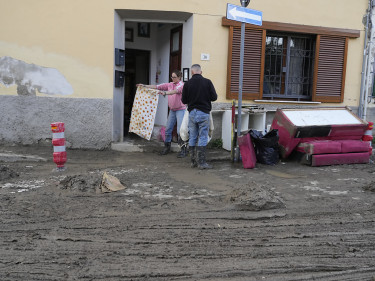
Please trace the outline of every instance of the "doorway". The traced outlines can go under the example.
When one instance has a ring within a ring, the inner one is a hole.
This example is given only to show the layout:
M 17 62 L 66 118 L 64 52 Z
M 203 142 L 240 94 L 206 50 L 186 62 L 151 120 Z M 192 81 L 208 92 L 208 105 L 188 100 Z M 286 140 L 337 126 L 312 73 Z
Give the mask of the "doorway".
M 150 51 L 141 50 L 135 49 L 125 49 L 125 75 L 124 98 L 124 137 L 129 135 L 129 127 L 132 109 L 137 87 L 136 88 L 136 84 L 149 84 L 149 80 L 150 56 Z
M 172 71 L 176 70 L 180 70 L 181 72 L 181 67 L 182 47 L 182 25 L 172 29 L 170 35 L 170 56 L 169 73 L 169 77 L 171 77 Z

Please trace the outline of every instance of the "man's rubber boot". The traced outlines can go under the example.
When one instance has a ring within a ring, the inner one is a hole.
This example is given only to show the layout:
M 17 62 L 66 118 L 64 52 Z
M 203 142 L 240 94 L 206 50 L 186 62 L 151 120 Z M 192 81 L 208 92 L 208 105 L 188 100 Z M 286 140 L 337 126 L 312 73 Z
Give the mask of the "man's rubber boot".
M 188 154 L 187 147 L 188 144 L 185 142 L 179 137 L 178 138 L 178 143 L 180 147 L 180 152 L 178 153 L 177 158 L 185 158 L 187 155 Z
M 165 142 L 164 144 L 164 148 L 160 153 L 160 155 L 165 155 L 169 153 L 171 148 L 171 142 Z
M 206 147 L 204 146 L 197 146 L 198 160 L 198 168 L 201 169 L 212 169 L 212 166 L 207 163 L 206 162 Z
M 196 147 L 194 146 L 190 146 L 189 149 L 190 154 L 191 158 L 191 167 L 193 168 L 198 166 L 198 164 L 196 158 Z

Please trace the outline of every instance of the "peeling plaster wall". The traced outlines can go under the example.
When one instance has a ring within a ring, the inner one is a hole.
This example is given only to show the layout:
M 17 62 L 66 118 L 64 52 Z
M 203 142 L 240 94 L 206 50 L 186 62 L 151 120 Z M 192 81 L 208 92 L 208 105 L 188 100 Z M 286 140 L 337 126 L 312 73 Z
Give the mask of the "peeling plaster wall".
M 50 69 L 55 69 L 63 76 L 73 89 L 73 93 L 68 97 L 81 98 L 106 98 L 111 99 L 113 94 L 112 91 L 112 75 L 108 75 L 104 70 L 98 67 L 94 67 L 87 64 L 83 63 L 82 59 L 59 53 L 51 52 L 46 51 L 44 48 L 35 46 L 29 48 L 13 43 L 1 41 L 2 37 L 0 37 L 0 57 L 10 57 L 29 65 L 34 65 Z M 0 95 L 17 95 L 17 84 L 5 86 L 0 82 Z M 39 93 L 37 90 L 36 95 L 39 96 L 45 96 L 45 93 Z M 54 93 L 53 95 L 56 96 L 66 97 L 66 96 Z M 111 54 L 113 53 L 111 49 Z
M 69 148 L 79 148 L 102 149 L 107 147 L 111 144 L 112 126 L 112 100 L 107 99 L 61 98 L 30 96 L 0 96 L 0 144 L 44 144 L 51 145 L 52 134 L 50 124 L 54 122 L 64 122 L 66 127 L 65 131 L 66 145 Z
M 36 95 L 36 89 L 41 93 L 51 95 L 70 95 L 73 93 L 73 89 L 62 74 L 56 69 L 39 66 L 34 64 L 30 64 L 7 56 L 0 57 L 0 82 L 7 87 L 14 85 L 17 85 L 17 91 L 18 95 Z

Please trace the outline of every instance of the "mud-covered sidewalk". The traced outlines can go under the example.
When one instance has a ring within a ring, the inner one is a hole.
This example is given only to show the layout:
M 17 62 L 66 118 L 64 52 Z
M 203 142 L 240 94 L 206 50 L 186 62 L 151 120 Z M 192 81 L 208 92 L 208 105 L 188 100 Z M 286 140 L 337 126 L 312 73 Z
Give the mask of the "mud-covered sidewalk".
M 276 166 L 257 165 L 254 170 L 245 170 L 240 163 L 232 164 L 226 151 L 210 149 L 208 158 L 214 166 L 213 170 L 190 169 L 189 159 L 177 159 L 175 153 L 163 157 L 154 152 L 132 152 L 68 150 L 67 171 L 58 173 L 53 171 L 56 165 L 52 162 L 52 147 L 26 147 L 0 147 L 0 198 L 1 202 L 0 257 L 0 280 L 216 280 L 375 280 L 375 164 L 364 164 L 318 167 L 305 166 L 293 161 L 282 161 Z M 104 172 L 119 179 L 125 189 L 113 192 L 104 192 L 99 188 Z

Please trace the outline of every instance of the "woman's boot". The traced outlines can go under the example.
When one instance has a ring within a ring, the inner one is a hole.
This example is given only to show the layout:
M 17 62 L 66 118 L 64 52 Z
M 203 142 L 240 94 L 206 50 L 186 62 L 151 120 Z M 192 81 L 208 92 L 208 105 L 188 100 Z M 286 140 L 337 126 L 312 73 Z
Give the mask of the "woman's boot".
M 160 155 L 165 155 L 169 153 L 171 148 L 171 142 L 165 142 L 164 144 L 164 148 L 160 153 Z
M 185 158 L 187 155 L 188 154 L 187 149 L 187 143 L 183 141 L 179 136 L 178 139 L 178 143 L 180 147 L 180 151 L 177 156 L 177 158 Z

